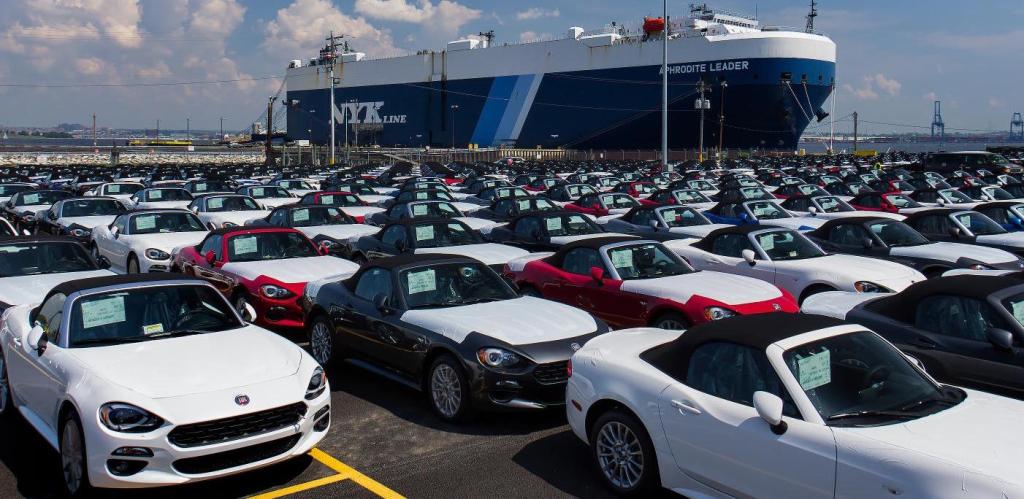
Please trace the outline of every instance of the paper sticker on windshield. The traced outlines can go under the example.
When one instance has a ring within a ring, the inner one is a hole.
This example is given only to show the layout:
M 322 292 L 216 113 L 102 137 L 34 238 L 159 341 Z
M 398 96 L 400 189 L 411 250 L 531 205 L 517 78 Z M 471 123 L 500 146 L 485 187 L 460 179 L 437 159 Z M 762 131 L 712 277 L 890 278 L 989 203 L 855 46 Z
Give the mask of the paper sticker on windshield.
M 142 231 L 154 229 L 156 225 L 156 215 L 147 215 L 145 216 L 139 216 L 135 217 L 135 222 L 136 230 Z
M 124 296 L 113 296 L 113 297 L 85 302 L 82 303 L 81 308 L 83 324 L 83 328 L 87 329 L 95 327 L 118 323 L 125 322 L 126 318 L 125 309 Z
M 241 237 L 236 237 L 230 240 L 233 248 L 233 254 L 238 255 L 257 253 L 257 243 L 256 236 L 245 236 Z
M 40 199 L 40 194 L 28 194 L 23 197 L 23 202 L 29 205 L 34 204 L 38 204 Z
M 518 200 L 517 203 L 518 209 L 523 210 L 527 210 L 530 208 L 530 204 L 531 204 L 530 200 Z
M 804 390 L 810 390 L 831 383 L 831 372 L 830 351 L 826 349 L 822 352 L 805 357 L 798 360 L 799 383 Z
M 414 205 L 412 208 L 413 216 L 420 216 L 427 215 L 428 211 L 428 207 L 425 205 Z
M 212 198 L 208 200 L 207 205 L 208 209 L 221 209 L 224 205 L 224 198 Z
M 153 201 L 160 200 L 163 196 L 163 192 L 161 191 L 150 191 L 149 194 L 149 199 Z
M 410 294 L 414 294 L 435 291 L 437 288 L 435 270 L 429 269 L 424 271 L 412 272 L 407 273 L 407 283 Z
M 334 195 L 324 195 L 320 197 L 320 204 L 324 204 L 329 205 L 334 204 Z
M 1020 324 L 1024 325 L 1024 301 L 1020 302 L 1015 302 L 1011 304 L 1012 312 L 1013 316 Z
M 207 189 L 207 185 L 208 184 L 200 182 L 202 183 L 196 183 L 195 186 L 196 191 L 201 192 L 206 190 Z
M 417 192 L 415 195 L 415 199 L 420 200 L 424 200 L 428 199 L 429 193 L 427 192 Z
M 252 197 L 257 198 L 265 196 L 265 188 L 260 187 L 258 188 L 253 188 L 250 192 L 250 193 Z
M 561 217 L 554 217 L 545 219 L 546 227 L 548 231 L 560 231 L 563 225 Z
M 294 222 L 304 222 L 310 220 L 310 214 L 308 209 L 300 209 L 293 212 L 293 218 Z
M 773 250 L 775 246 L 775 239 L 773 235 L 763 236 L 758 238 L 758 242 L 764 251 L 769 252 Z
M 144 335 L 150 335 L 157 334 L 165 332 L 164 331 L 163 325 L 160 323 L 155 324 L 147 325 L 143 325 L 143 331 Z
M 963 214 L 956 217 L 959 222 L 964 226 L 970 228 L 972 225 L 971 221 L 972 223 L 971 217 L 969 214 Z
M 435 230 L 433 225 L 429 225 L 425 226 L 419 226 L 415 227 L 415 233 L 416 241 L 422 241 L 433 240 L 435 237 Z
M 610 255 L 612 263 L 615 268 L 633 268 L 633 251 L 628 249 L 623 250 L 618 250 L 610 252 Z

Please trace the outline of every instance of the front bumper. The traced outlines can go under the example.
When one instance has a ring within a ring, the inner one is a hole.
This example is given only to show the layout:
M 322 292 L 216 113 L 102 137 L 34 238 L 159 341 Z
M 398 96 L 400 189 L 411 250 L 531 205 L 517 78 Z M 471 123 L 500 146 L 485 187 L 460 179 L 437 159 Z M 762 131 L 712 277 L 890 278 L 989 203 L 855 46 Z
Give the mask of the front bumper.
M 568 357 L 563 361 L 559 361 L 532 365 L 525 372 L 510 373 L 498 372 L 478 365 L 473 367 L 471 380 L 472 394 L 477 407 L 499 410 L 536 410 L 565 405 L 565 388 L 568 377 L 567 372 Z
M 256 325 L 273 329 L 300 329 L 305 327 L 305 315 L 299 303 L 301 293 L 285 299 L 272 299 L 261 296 L 254 296 L 252 304 L 257 313 Z
M 101 488 L 142 488 L 175 485 L 208 480 L 240 473 L 274 464 L 305 454 L 324 438 L 330 426 L 330 390 L 328 389 L 314 401 L 306 401 L 308 408 L 296 424 L 254 436 L 217 444 L 183 448 L 170 443 L 169 435 L 175 427 L 166 426 L 155 432 L 139 435 L 116 433 L 100 427 L 86 437 L 98 434 L 102 437 L 87 440 L 89 478 L 92 485 Z M 145 462 L 144 467 L 130 475 L 120 476 L 112 471 L 117 466 L 110 461 L 124 461 Z M 114 456 L 114 451 L 125 447 L 146 448 L 152 452 L 152 457 L 136 457 Z

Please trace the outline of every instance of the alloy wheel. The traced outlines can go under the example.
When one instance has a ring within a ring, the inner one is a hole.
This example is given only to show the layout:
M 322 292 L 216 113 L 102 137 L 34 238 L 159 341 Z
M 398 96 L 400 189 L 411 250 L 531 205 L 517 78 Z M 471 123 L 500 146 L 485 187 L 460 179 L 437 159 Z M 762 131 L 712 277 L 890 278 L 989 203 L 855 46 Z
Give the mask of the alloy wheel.
M 310 346 L 313 357 L 322 365 L 326 365 L 331 358 L 333 351 L 333 344 L 332 335 L 329 327 L 323 320 L 318 320 L 313 324 L 310 341 Z
M 128 262 L 127 274 L 136 274 L 140 273 L 139 262 L 134 258 L 130 258 Z
M 677 320 L 668 318 L 660 321 L 655 326 L 660 329 L 671 330 L 686 330 L 686 325 Z
M 462 404 L 461 384 L 458 375 L 450 365 L 442 363 L 437 366 L 434 371 L 431 380 L 431 391 L 433 403 L 439 412 L 445 417 L 450 419 L 455 417 L 458 413 Z
M 64 480 L 68 492 L 74 495 L 81 488 L 85 471 L 84 466 L 84 450 L 82 446 L 81 430 L 74 418 L 69 417 L 66 421 L 62 432 L 60 449 Z
M 596 451 L 600 468 L 606 479 L 618 488 L 626 490 L 636 487 L 640 482 L 644 469 L 644 460 L 643 451 L 639 440 L 633 431 L 626 425 L 617 421 L 610 421 L 601 428 L 596 441 Z

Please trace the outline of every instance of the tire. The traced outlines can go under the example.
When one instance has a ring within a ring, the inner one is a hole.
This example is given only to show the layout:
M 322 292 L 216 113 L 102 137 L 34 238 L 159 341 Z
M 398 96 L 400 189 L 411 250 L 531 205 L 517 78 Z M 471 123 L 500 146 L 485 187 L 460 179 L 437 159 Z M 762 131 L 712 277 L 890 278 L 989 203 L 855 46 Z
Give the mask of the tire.
M 134 254 L 130 254 L 127 261 L 126 268 L 126 274 L 137 274 L 141 273 L 140 266 L 137 258 Z
M 0 419 L 9 418 L 15 411 L 8 373 L 6 360 L 2 349 L 0 349 Z
M 244 291 L 239 291 L 234 295 L 233 304 L 236 310 L 243 319 L 246 319 L 246 314 L 245 305 L 250 304 L 249 299 L 247 295 Z M 251 318 L 254 320 L 256 318 Z
M 87 455 L 82 427 L 79 417 L 72 411 L 62 418 L 59 445 L 59 449 L 61 460 L 63 484 L 67 497 L 86 497 L 92 489 L 89 482 L 88 471 Z
M 426 392 L 433 412 L 444 421 L 451 422 L 463 421 L 469 418 L 471 411 L 469 381 L 458 361 L 449 355 L 445 354 L 435 359 L 431 364 L 426 382 Z
M 620 496 L 633 497 L 643 497 L 649 495 L 660 487 L 660 481 L 655 450 L 646 430 L 641 422 L 629 412 L 615 408 L 599 416 L 589 431 L 591 454 L 594 464 L 606 486 Z
M 829 286 L 818 284 L 820 285 L 813 285 L 808 288 L 804 290 L 799 299 L 799 304 L 802 305 L 805 300 L 811 296 L 825 292 L 835 291 L 835 289 Z
M 534 287 L 530 285 L 522 285 L 519 289 L 520 296 L 524 296 L 538 298 L 543 298 L 542 294 Z
M 658 316 L 651 322 L 651 326 L 659 329 L 676 330 L 686 330 L 689 326 L 689 321 L 682 315 L 676 312 L 667 312 Z
M 339 358 L 339 349 L 336 341 L 334 328 L 329 318 L 323 314 L 318 314 L 312 318 L 308 326 L 308 331 L 310 350 L 312 357 L 322 366 L 326 367 L 337 358 Z

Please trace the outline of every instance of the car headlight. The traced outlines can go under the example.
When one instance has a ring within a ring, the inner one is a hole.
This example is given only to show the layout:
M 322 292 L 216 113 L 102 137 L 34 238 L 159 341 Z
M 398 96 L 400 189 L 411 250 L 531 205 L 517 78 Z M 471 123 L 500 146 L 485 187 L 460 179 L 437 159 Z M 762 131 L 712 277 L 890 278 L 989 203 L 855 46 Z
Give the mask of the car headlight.
M 337 245 L 337 242 L 333 240 L 325 238 L 324 238 L 317 241 L 318 245 L 323 246 L 328 248 L 332 248 Z
M 319 397 L 325 390 L 327 386 L 327 379 L 324 370 L 318 366 L 314 371 L 312 376 L 307 385 L 305 399 L 308 400 L 313 400 Z
M 477 351 L 477 359 L 483 366 L 493 368 L 503 368 L 512 367 L 518 364 L 522 361 L 522 357 L 516 354 L 500 348 L 483 348 Z
M 267 284 L 260 287 L 261 291 L 266 297 L 274 299 L 281 299 L 286 298 L 292 295 L 292 292 L 279 286 L 271 284 Z
M 881 285 L 866 281 L 855 282 L 854 286 L 857 292 L 864 293 L 890 293 L 893 291 Z
M 145 251 L 145 256 L 152 260 L 166 260 L 170 259 L 170 255 L 160 249 L 150 248 Z
M 704 309 L 704 316 L 706 320 L 711 321 L 715 321 L 724 319 L 735 316 L 737 314 L 735 312 L 725 308 L 712 306 Z
M 75 237 L 79 238 L 83 238 L 87 237 L 91 235 L 91 230 L 81 227 L 74 226 L 68 229 L 68 233 Z
M 126 403 L 113 402 L 102 405 L 99 411 L 100 419 L 104 426 L 114 431 L 128 433 L 145 433 L 156 429 L 163 425 L 163 419 L 143 409 Z
M 231 222 L 224 222 L 222 225 L 223 228 L 237 227 L 239 225 Z
M 988 266 L 981 264 L 975 264 L 968 267 L 971 270 L 979 270 L 977 271 L 986 270 L 991 270 L 992 268 Z

